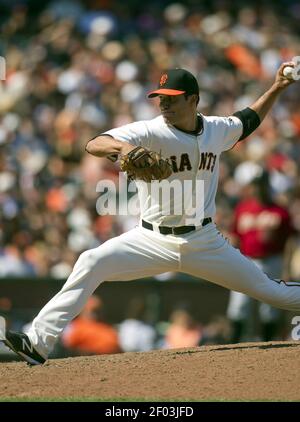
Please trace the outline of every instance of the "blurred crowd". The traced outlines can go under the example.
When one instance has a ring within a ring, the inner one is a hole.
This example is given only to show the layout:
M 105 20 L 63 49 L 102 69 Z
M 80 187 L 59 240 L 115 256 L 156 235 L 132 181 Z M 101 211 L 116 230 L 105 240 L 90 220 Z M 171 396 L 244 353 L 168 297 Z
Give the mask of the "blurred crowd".
M 162 320 L 149 296 L 136 294 L 125 304 L 120 321 L 112 322 L 108 317 L 108 308 L 112 302 L 107 302 L 98 294 L 94 294 L 88 300 L 81 313 L 67 325 L 51 353 L 51 358 L 59 358 L 73 356 L 113 354 L 127 352 L 145 352 L 157 349 L 172 349 L 191 348 L 201 346 L 224 344 L 231 344 L 237 342 L 235 328 L 230 319 L 221 314 L 212 314 L 205 322 L 198 319 L 189 303 L 183 300 L 175 302 Z M 32 309 L 30 317 L 26 319 L 24 312 L 16 312 L 12 305 L 12 301 L 6 297 L 0 297 L 0 310 L 1 316 L 5 317 L 7 328 L 20 331 L 27 332 L 31 325 Z M 291 340 L 290 321 L 282 322 L 271 340 Z M 253 332 L 246 330 L 240 341 L 264 341 L 264 332 L 257 327 Z M 13 356 L 0 341 L 0 361 L 10 360 Z
M 99 193 L 96 188 L 99 180 L 110 179 L 119 187 L 118 166 L 106 159 L 94 158 L 84 151 L 88 140 L 108 129 L 137 120 L 151 119 L 160 113 L 155 100 L 148 100 L 145 94 L 155 86 L 162 70 L 169 67 L 184 67 L 197 76 L 201 89 L 199 111 L 206 115 L 228 115 L 249 105 L 270 86 L 280 64 L 300 55 L 300 6 L 297 0 L 238 2 L 223 0 L 171 2 L 167 1 L 62 0 L 38 2 L 33 0 L 1 0 L 0 5 L 0 54 L 6 59 L 6 79 L 0 82 L 0 276 L 50 276 L 56 278 L 66 278 L 70 273 L 78 255 L 133 227 L 137 222 L 135 217 L 99 215 L 95 209 Z M 244 188 L 253 176 L 263 169 L 270 174 L 270 188 L 274 201 L 290 210 L 299 256 L 300 210 L 300 109 L 299 104 L 300 82 L 287 89 L 264 122 L 250 137 L 222 157 L 216 223 L 225 234 L 230 232 L 233 208 L 242 199 Z M 295 278 L 300 274 L 299 263 L 294 259 Z
M 126 352 L 143 352 L 158 349 L 169 349 L 229 343 L 232 337 L 232 330 L 229 320 L 220 315 L 215 315 L 205 324 L 201 323 L 193 314 L 189 305 L 183 302 L 174 304 L 166 320 L 159 320 L 153 319 L 153 313 L 147 297 L 136 295 L 129 300 L 124 310 L 123 319 L 117 323 L 110 323 L 107 317 L 107 304 L 100 295 L 92 295 L 88 300 L 81 313 L 66 326 L 50 357 L 62 357 L 82 355 L 111 354 Z M 7 327 L 11 329 L 17 329 L 26 333 L 32 322 L 24 324 L 24 315 L 19 318 L 12 311 L 10 299 L 0 297 L 0 307 L 1 315 L 5 315 Z M 7 351 L 0 341 L 0 360 L 7 355 Z

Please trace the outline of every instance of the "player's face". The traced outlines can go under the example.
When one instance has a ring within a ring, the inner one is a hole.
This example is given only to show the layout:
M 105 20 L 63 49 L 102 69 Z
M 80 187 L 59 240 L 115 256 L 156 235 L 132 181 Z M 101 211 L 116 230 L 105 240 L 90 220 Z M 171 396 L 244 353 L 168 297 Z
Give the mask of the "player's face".
M 180 125 L 180 123 L 188 118 L 193 115 L 194 107 L 194 103 L 190 97 L 185 97 L 183 93 L 182 95 L 168 96 L 170 95 L 159 95 L 159 101 L 160 99 L 159 106 L 164 120 L 173 125 Z

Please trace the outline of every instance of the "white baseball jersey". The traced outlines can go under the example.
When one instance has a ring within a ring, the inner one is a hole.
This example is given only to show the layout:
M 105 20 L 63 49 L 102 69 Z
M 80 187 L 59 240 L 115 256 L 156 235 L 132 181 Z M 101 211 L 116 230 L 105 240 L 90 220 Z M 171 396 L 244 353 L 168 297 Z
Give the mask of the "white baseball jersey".
M 158 196 L 154 197 L 151 185 L 144 182 L 137 182 L 141 213 L 141 217 L 148 222 L 166 226 L 178 226 L 185 225 L 191 221 L 198 221 L 196 208 L 200 205 L 196 195 L 200 185 L 194 182 L 199 181 L 204 181 L 204 193 L 201 204 L 203 208 L 202 218 L 213 217 L 215 213 L 215 198 L 218 184 L 219 170 L 219 160 L 221 153 L 233 147 L 240 137 L 243 131 L 243 124 L 237 117 L 233 116 L 228 117 L 202 116 L 203 130 L 196 135 L 182 131 L 166 123 L 161 115 L 149 121 L 140 121 L 107 131 L 105 134 L 113 136 L 116 140 L 125 141 L 136 146 L 140 145 L 154 151 L 161 152 L 162 157 L 172 159 L 174 173 L 169 177 L 168 182 L 180 181 L 182 188 L 179 196 L 177 190 L 171 190 L 171 195 Z M 192 181 L 190 185 L 183 186 L 186 180 Z M 187 197 L 191 198 L 185 201 Z

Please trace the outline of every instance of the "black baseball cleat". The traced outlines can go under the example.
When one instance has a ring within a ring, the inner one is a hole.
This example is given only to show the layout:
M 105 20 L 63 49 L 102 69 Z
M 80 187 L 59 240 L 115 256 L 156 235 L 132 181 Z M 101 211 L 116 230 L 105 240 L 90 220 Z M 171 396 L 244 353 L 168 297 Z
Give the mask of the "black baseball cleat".
M 2 340 L 4 344 L 17 354 L 30 365 L 39 365 L 44 363 L 47 360 L 41 356 L 34 348 L 29 338 L 26 334 L 10 331 L 6 331 L 6 339 Z

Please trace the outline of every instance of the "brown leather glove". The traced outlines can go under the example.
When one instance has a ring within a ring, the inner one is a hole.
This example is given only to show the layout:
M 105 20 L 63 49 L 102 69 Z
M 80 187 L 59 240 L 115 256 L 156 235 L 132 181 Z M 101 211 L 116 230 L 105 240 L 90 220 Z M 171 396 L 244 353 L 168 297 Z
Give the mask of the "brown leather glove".
M 171 162 L 167 159 L 163 159 L 160 154 L 153 151 L 147 149 L 141 146 L 138 146 L 125 155 L 121 156 L 120 161 L 120 167 L 122 171 L 127 172 L 127 175 L 130 180 L 142 180 L 148 183 L 155 179 L 160 181 L 169 177 L 172 173 L 172 167 Z

